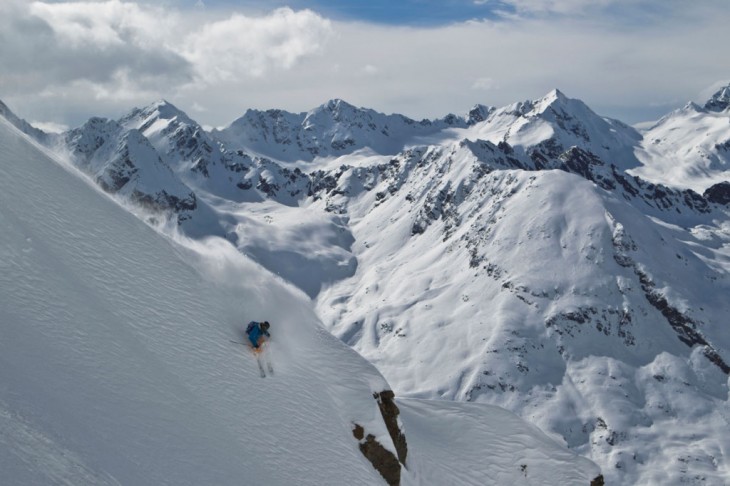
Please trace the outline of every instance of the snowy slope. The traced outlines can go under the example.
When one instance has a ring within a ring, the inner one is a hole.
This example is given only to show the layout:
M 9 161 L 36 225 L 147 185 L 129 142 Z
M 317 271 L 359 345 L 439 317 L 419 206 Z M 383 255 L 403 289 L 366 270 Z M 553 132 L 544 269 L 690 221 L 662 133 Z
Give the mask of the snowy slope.
M 566 485 L 573 484 L 586 484 L 584 467 L 573 469 L 562 467 L 565 461 L 573 461 L 570 452 L 552 447 L 552 441 L 517 416 L 499 407 L 485 405 L 415 399 L 400 399 L 398 403 L 404 423 L 409 431 L 409 444 L 424 455 L 413 457 L 410 464 L 412 478 L 422 484 L 437 485 L 455 484 L 462 485 L 499 486 L 513 484 L 539 485 L 544 484 Z
M 664 117 L 646 131 L 641 150 L 636 153 L 644 165 L 632 171 L 638 176 L 659 183 L 674 187 L 689 188 L 701 193 L 713 185 L 730 180 L 730 85 L 721 89 L 702 106 L 690 102 L 684 107 L 671 113 Z
M 383 480 L 362 455 L 352 435 L 353 423 L 360 423 L 390 450 L 394 450 L 372 393 L 388 388 L 378 371 L 318 326 L 309 300 L 245 258 L 220 238 L 200 241 L 166 239 L 135 218 L 68 167 L 59 166 L 39 147 L 0 117 L 0 290 L 0 465 L 4 484 L 379 484 Z M 503 412 L 471 408 L 464 415 L 483 414 L 487 429 L 500 430 L 498 435 L 471 434 L 472 446 L 486 446 L 500 451 L 485 469 L 483 458 L 463 457 L 449 466 L 475 471 L 518 470 L 514 460 L 530 462 L 540 483 L 586 484 L 599 473 L 595 465 L 566 451 L 538 431 L 513 417 L 505 422 Z M 273 339 L 268 354 L 276 373 L 262 380 L 247 349 L 228 340 L 241 340 L 240 329 L 245 320 L 264 316 L 273 321 Z M 443 423 L 461 424 L 453 412 L 460 407 L 436 404 L 404 405 L 403 425 L 426 434 L 445 434 Z M 410 451 L 414 468 L 404 472 L 403 484 L 432 484 L 430 468 L 441 460 L 438 450 L 416 439 Z M 423 409 L 436 423 L 415 415 Z M 491 414 L 496 415 L 493 428 L 488 428 Z M 477 476 L 473 484 L 485 483 Z
M 171 244 L 80 180 L 69 175 L 2 123 L 0 144 L 3 148 L 2 227 L 2 363 L 3 471 L 18 484 L 42 483 L 173 484 L 334 484 L 343 479 L 360 484 L 374 484 L 379 477 L 360 454 L 350 435 L 350 419 L 371 423 L 378 409 L 370 393 L 387 385 L 372 368 L 325 333 L 317 331 L 316 320 L 301 297 L 271 282 L 260 269 L 212 241 L 209 257 Z M 277 337 L 271 349 L 278 373 L 275 379 L 262 381 L 246 349 L 228 341 L 242 338 L 236 330 L 244 319 L 264 314 L 275 323 Z M 330 374 L 330 365 L 340 362 L 349 363 L 337 376 Z
M 449 151 L 434 147 L 413 151 L 383 163 L 368 191 L 363 188 L 362 166 L 344 171 L 327 204 L 346 209 L 355 241 L 352 249 L 359 263 L 355 275 L 324 290 L 317 299 L 321 316 L 334 333 L 378 366 L 390 383 L 410 396 L 496 403 L 547 429 L 601 465 L 609 482 L 620 484 L 676 484 L 699 473 L 718 482 L 727 475 L 725 419 L 730 342 L 727 327 L 730 256 L 730 228 L 726 211 L 717 205 L 707 214 L 679 204 L 664 212 L 665 222 L 644 214 L 628 200 L 567 172 L 498 169 L 457 147 Z M 692 232 L 670 222 L 695 220 Z M 702 445 L 693 445 L 688 437 L 703 437 Z M 686 435 L 677 436 L 677 422 Z
M 600 464 L 610 484 L 722 483 L 728 472 L 726 428 L 730 342 L 727 326 L 730 261 L 730 187 L 718 185 L 704 196 L 683 186 L 673 188 L 632 175 L 647 169 L 641 133 L 619 122 L 601 117 L 584 104 L 556 90 L 539 99 L 496 108 L 478 105 L 466 115 L 416 123 L 398 115 L 387 116 L 335 100 L 304 114 L 249 111 L 226 130 L 206 134 L 195 121 L 165 101 L 132 111 L 118 122 L 124 135 L 139 133 L 210 212 L 204 217 L 192 217 L 179 227 L 187 235 L 222 234 L 241 253 L 312 297 L 317 313 L 331 332 L 375 364 L 402 397 L 501 405 L 542 428 L 558 441 Z M 467 404 L 444 414 L 488 422 L 489 412 L 472 411 Z M 725 117 L 722 92 L 702 116 Z M 439 406 L 426 404 L 415 415 L 434 415 Z M 677 125 L 677 137 L 688 125 Z M 414 468 L 414 480 L 424 480 Z

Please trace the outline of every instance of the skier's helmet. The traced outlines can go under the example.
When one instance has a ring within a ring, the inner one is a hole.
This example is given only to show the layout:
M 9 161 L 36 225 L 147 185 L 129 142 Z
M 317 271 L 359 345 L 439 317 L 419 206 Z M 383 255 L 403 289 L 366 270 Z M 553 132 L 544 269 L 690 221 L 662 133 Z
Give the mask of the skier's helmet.
M 268 321 L 264 321 L 261 325 L 261 328 L 264 330 L 268 330 L 270 327 L 270 325 Z

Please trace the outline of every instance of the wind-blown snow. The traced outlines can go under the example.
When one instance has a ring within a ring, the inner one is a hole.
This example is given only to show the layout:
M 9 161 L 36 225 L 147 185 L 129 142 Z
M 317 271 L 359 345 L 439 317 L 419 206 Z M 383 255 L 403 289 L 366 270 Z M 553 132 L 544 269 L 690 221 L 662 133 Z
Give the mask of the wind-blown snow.
M 223 239 L 192 240 L 163 238 L 73 171 L 56 163 L 0 116 L 0 449 L 0 471 L 9 484 L 376 484 L 383 481 L 359 451 L 351 432 L 354 421 L 363 425 L 389 449 L 393 450 L 372 393 L 389 387 L 373 366 L 321 328 L 308 299 L 244 256 Z M 444 459 L 432 439 L 446 433 L 446 422 L 464 431 L 464 446 L 499 451 L 492 459 L 467 455 L 447 467 L 474 471 L 473 484 L 489 482 L 479 472 L 500 471 L 501 477 L 515 477 L 527 463 L 529 477 L 542 484 L 586 484 L 599 473 L 593 464 L 568 452 L 534 428 L 503 412 L 481 407 L 419 402 L 404 405 L 403 425 L 414 430 L 412 472 L 404 471 L 404 484 L 430 484 L 434 466 Z M 276 373 L 262 380 L 249 350 L 229 340 L 242 340 L 241 328 L 248 320 L 264 318 L 273 322 L 269 355 Z M 476 415 L 492 435 L 477 434 L 469 424 Z

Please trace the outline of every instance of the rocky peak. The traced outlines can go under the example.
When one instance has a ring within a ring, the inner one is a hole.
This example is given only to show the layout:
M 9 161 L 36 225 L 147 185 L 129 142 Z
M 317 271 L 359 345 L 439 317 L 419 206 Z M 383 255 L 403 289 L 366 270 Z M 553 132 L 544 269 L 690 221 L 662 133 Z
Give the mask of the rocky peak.
M 161 99 L 143 108 L 136 108 L 119 120 L 119 123 L 128 129 L 138 129 L 144 132 L 157 121 L 164 120 L 170 123 L 174 121 L 184 124 L 197 126 L 197 123 L 188 117 L 186 113 L 179 109 L 171 103 L 163 99 Z
M 340 99 L 332 99 L 309 112 L 304 120 L 303 125 L 307 126 L 314 122 L 321 123 L 326 120 L 330 120 L 334 122 L 346 124 L 351 123 L 357 119 L 372 119 L 376 113 L 371 110 L 356 107 Z
M 704 107 L 706 110 L 718 112 L 726 110 L 730 107 L 730 83 L 720 89 L 705 103 Z
M 575 112 L 587 112 L 594 113 L 581 100 L 577 99 L 569 98 L 558 89 L 554 89 L 538 100 L 534 100 L 534 113 L 544 113 L 548 111 L 552 108 L 554 110 L 559 110 L 570 113 Z
M 319 107 L 331 112 L 354 111 L 358 111 L 358 108 L 351 104 L 350 104 L 343 100 L 338 98 L 334 98 Z
M 468 125 L 473 125 L 485 121 L 487 118 L 495 109 L 494 107 L 477 104 L 472 107 L 467 114 L 466 119 Z

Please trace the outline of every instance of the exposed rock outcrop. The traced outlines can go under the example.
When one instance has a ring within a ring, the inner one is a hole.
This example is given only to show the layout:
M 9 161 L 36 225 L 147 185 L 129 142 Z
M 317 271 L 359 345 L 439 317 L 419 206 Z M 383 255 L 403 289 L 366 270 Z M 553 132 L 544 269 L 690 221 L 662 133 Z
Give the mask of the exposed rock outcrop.
M 724 181 L 710 187 L 706 189 L 703 195 L 705 198 L 711 202 L 723 205 L 730 205 L 730 182 Z
M 390 486 L 396 486 L 400 484 L 401 466 L 405 467 L 407 454 L 407 444 L 405 435 L 398 421 L 399 410 L 394 400 L 394 393 L 390 390 L 385 390 L 372 395 L 377 401 L 384 422 L 396 450 L 397 457 L 380 443 L 373 434 L 366 434 L 363 426 L 355 423 L 353 429 L 353 435 L 359 442 L 359 446 L 362 453 L 373 465 Z
M 590 486 L 603 486 L 605 485 L 603 475 L 599 475 L 591 481 Z
M 393 454 L 381 445 L 372 434 L 364 435 L 364 428 L 356 423 L 353 432 L 354 437 L 360 442 L 359 447 L 364 456 L 372 463 L 374 468 L 379 472 L 389 485 L 394 486 L 400 485 L 401 465 Z
M 394 400 L 395 396 L 393 391 L 386 390 L 379 393 L 375 393 L 374 397 L 378 403 L 382 416 L 388 431 L 393 441 L 398 457 L 399 462 L 405 466 L 407 454 L 407 444 L 405 435 L 399 423 L 398 418 L 400 412 Z

